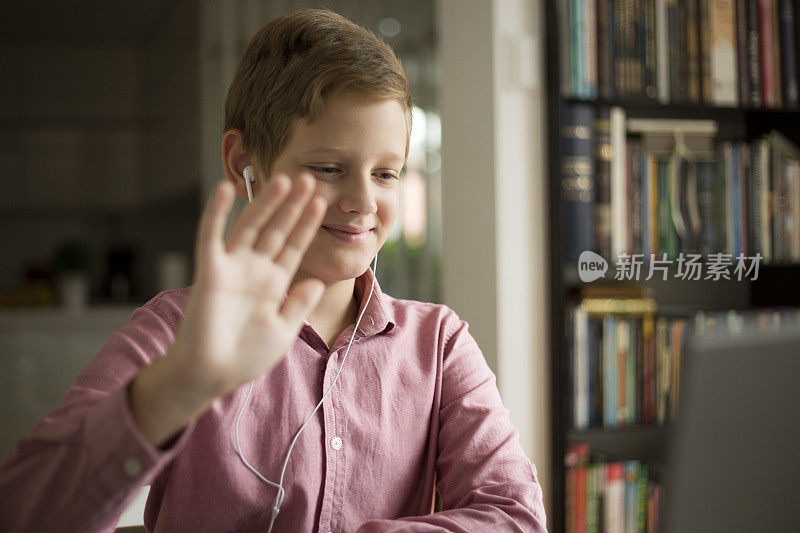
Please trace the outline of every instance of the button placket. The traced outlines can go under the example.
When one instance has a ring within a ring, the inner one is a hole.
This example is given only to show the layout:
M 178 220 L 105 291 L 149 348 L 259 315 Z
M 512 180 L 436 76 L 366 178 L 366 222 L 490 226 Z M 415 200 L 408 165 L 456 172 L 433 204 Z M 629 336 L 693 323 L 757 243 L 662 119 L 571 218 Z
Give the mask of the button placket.
M 318 527 L 326 532 L 331 526 L 333 499 L 336 480 L 336 470 L 335 466 L 336 452 L 333 448 L 332 441 L 336 437 L 337 415 L 334 402 L 335 386 L 324 399 L 322 407 L 323 411 L 325 445 L 322 451 L 326 457 L 325 475 L 323 483 L 323 498 L 322 511 Z M 323 395 L 333 383 L 338 367 L 336 361 L 339 350 L 329 352 L 323 377 Z

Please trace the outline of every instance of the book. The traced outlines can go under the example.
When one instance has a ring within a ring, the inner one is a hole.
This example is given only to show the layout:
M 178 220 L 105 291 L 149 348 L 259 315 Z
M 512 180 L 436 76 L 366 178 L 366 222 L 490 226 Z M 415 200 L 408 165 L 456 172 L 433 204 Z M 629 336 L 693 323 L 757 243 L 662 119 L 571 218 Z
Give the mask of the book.
M 748 104 L 754 107 L 761 107 L 763 99 L 762 94 L 761 69 L 760 61 L 759 28 L 758 21 L 759 13 L 758 0 L 747 0 L 747 15 L 746 20 L 747 36 L 748 69 L 750 84 L 749 82 L 750 91 Z
M 612 53 L 610 29 L 611 5 L 614 0 L 597 0 L 597 39 L 598 61 L 598 93 L 601 98 L 609 99 L 613 97 L 612 84 L 612 69 L 611 65 Z
M 655 407 L 656 393 L 655 346 L 655 341 L 654 320 L 653 315 L 649 314 L 644 316 L 642 321 L 643 343 L 643 424 L 653 424 L 656 419 Z
M 634 531 L 637 533 L 646 533 L 647 517 L 647 502 L 648 488 L 649 466 L 646 464 L 641 464 L 639 470 L 637 478 L 638 483 L 637 506 L 637 523 Z
M 641 465 L 638 460 L 629 460 L 624 462 L 624 475 L 625 505 L 624 528 L 625 533 L 637 533 L 638 525 L 638 515 L 639 477 Z
M 758 5 L 758 30 L 760 38 L 760 55 L 762 90 L 762 106 L 772 108 L 778 107 L 778 103 L 776 94 L 775 51 L 775 45 L 772 20 L 773 16 L 771 0 L 759 0 Z
M 713 90 L 711 62 L 711 42 L 710 19 L 710 0 L 699 0 L 700 39 L 701 84 L 702 88 L 703 101 L 707 103 L 713 103 L 714 99 L 713 94 Z
M 629 327 L 629 319 L 622 317 L 618 317 L 616 324 L 616 335 L 615 344 L 617 355 L 617 393 L 616 422 L 618 426 L 628 425 L 629 419 L 629 388 L 628 380 L 629 374 L 630 334 Z
M 712 162 L 699 162 L 697 165 L 697 197 L 701 221 L 698 242 L 698 252 L 704 256 L 707 256 L 717 249 L 714 230 L 714 184 L 715 170 Z
M 590 405 L 589 386 L 589 344 L 588 317 L 583 307 L 579 306 L 575 310 L 573 316 L 574 335 L 573 362 L 573 388 L 572 395 L 574 404 L 573 413 L 573 425 L 577 430 L 589 428 Z
M 657 41 L 656 4 L 656 0 L 644 0 L 643 44 L 644 48 L 644 72 L 645 96 L 652 101 L 658 99 L 657 64 Z
M 604 506 L 604 533 L 624 533 L 625 485 L 624 466 L 624 462 L 613 462 L 608 464 L 606 480 L 606 486 Z
M 701 103 L 701 98 L 700 49 L 699 34 L 699 20 L 698 5 L 696 0 L 684 0 L 686 43 L 687 87 L 687 100 L 693 103 Z
M 568 446 L 564 457 L 566 491 L 565 495 L 566 531 L 594 533 L 613 531 L 643 533 L 654 531 L 658 521 L 659 493 L 660 485 L 657 469 L 637 459 L 623 459 L 611 461 L 593 451 L 585 442 L 574 442 Z
M 572 79 L 571 74 L 573 60 L 572 55 L 573 51 L 570 42 L 572 29 L 571 24 L 571 15 L 569 11 L 570 0 L 560 0 L 557 4 L 558 41 L 560 61 L 559 62 L 560 91 L 563 96 L 567 97 L 573 95 Z
M 740 104 L 745 106 L 750 105 L 750 97 L 751 93 L 750 89 L 749 62 L 748 26 L 747 24 L 748 0 L 736 0 L 736 19 L 737 41 L 737 53 L 739 76 L 739 92 Z
M 618 379 L 617 372 L 616 327 L 616 317 L 613 315 L 607 315 L 603 320 L 604 343 L 603 344 L 603 360 L 604 378 L 603 382 L 604 408 L 604 427 L 617 427 L 617 383 Z
M 584 63 L 583 76 L 584 76 L 582 97 L 587 98 L 593 98 L 597 96 L 598 77 L 597 58 L 597 22 L 596 18 L 597 12 L 596 0 L 583 0 L 583 51 L 582 55 Z
M 628 137 L 626 145 L 627 149 L 626 182 L 628 186 L 628 193 L 627 195 L 630 200 L 630 207 L 628 213 L 629 241 L 626 249 L 633 251 L 642 249 L 642 222 L 643 202 L 641 168 L 641 139 L 637 137 Z
M 796 36 L 794 31 L 796 11 L 794 0 L 779 0 L 780 40 L 780 50 L 783 106 L 794 107 L 798 105 L 798 86 L 797 61 L 798 57 Z
M 712 96 L 713 103 L 722 106 L 736 106 L 739 102 L 738 96 L 737 63 L 735 23 L 735 8 L 733 0 L 710 0 L 709 16 L 710 28 L 710 48 Z
M 655 0 L 655 12 L 656 28 L 655 32 L 656 50 L 656 72 L 657 94 L 658 100 L 662 103 L 669 103 L 671 95 L 670 90 L 669 61 L 669 38 L 667 18 L 667 0 Z
M 778 0 L 772 0 L 772 7 L 771 5 L 772 16 L 771 20 L 772 24 L 773 54 L 774 75 L 775 107 L 780 108 L 783 104 L 783 92 L 782 94 L 783 78 L 781 55 L 780 32 L 780 17 L 778 9 Z
M 596 189 L 594 208 L 594 215 L 595 247 L 598 254 L 605 258 L 611 258 L 611 165 L 612 155 L 610 124 L 610 118 L 609 107 L 601 106 L 597 111 L 594 124 L 595 128 L 595 167 Z
M 561 137 L 561 192 L 564 211 L 565 261 L 575 263 L 582 251 L 595 249 L 592 240 L 594 223 L 592 210 L 595 188 L 594 180 L 593 133 L 594 109 L 590 104 L 564 105 L 560 129 Z
M 612 223 L 611 228 L 612 258 L 616 263 L 616 258 L 621 254 L 628 252 L 629 230 L 627 223 L 628 202 L 627 189 L 627 176 L 625 171 L 626 149 L 626 137 L 625 112 L 623 108 L 615 106 L 610 109 L 611 155 L 611 191 Z

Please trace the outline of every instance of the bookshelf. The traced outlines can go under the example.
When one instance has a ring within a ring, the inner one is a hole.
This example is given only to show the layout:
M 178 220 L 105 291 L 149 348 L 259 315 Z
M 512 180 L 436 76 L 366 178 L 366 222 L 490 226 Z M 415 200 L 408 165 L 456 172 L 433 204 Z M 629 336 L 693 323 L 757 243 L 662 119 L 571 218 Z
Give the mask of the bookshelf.
M 562 198 L 562 174 L 564 110 L 582 106 L 597 114 L 600 109 L 621 108 L 627 119 L 713 120 L 717 130 L 712 139 L 715 152 L 725 143 L 755 142 L 776 130 L 796 145 L 800 145 L 800 112 L 796 84 L 799 67 L 797 53 L 800 40 L 799 4 L 778 0 L 560 0 L 544 3 L 545 20 L 548 151 L 550 247 L 551 385 L 552 400 L 553 510 L 548 522 L 551 532 L 567 532 L 567 468 L 564 460 L 572 444 L 587 443 L 593 453 L 609 461 L 639 460 L 661 474 L 668 469 L 666 445 L 670 435 L 669 423 L 576 429 L 571 409 L 575 404 L 570 373 L 571 347 L 568 316 L 582 289 L 597 282 L 585 283 L 579 278 L 575 259 L 567 259 L 576 243 L 566 243 L 570 213 Z M 716 311 L 783 306 L 800 308 L 800 260 L 790 252 L 778 260 L 761 263 L 758 279 L 720 282 L 675 280 L 671 268 L 669 281 L 641 281 L 633 284 L 658 303 L 658 314 L 690 317 L 695 310 Z M 775 54 L 769 68 L 783 72 L 785 82 L 776 86 L 777 74 L 771 74 L 769 88 L 763 84 L 765 56 L 760 55 L 756 63 L 738 60 L 769 48 L 762 31 L 768 28 L 750 20 L 773 13 L 775 40 L 770 43 L 780 51 L 780 36 L 792 30 L 796 45 L 781 59 Z M 711 39 L 732 28 L 720 27 L 719 19 L 733 27 L 735 58 L 715 58 L 707 49 Z M 670 39 L 657 43 L 654 25 L 660 16 L 674 24 L 664 24 L 658 32 L 680 31 L 686 50 Z M 573 51 L 577 44 L 594 59 L 583 58 L 587 72 L 576 73 L 595 84 L 574 83 L 575 71 L 569 69 L 582 61 Z M 703 59 L 730 63 L 737 74 L 745 73 L 748 79 L 726 78 L 730 69 L 710 68 Z M 613 51 L 605 58 L 601 57 L 604 35 L 628 62 L 615 64 Z M 597 28 L 596 41 L 588 45 L 575 38 L 580 28 Z M 575 24 L 561 16 L 563 9 L 593 10 Z M 731 18 L 717 17 L 703 29 L 703 19 L 727 4 Z M 613 33 L 615 16 L 632 30 Z M 611 26 L 599 13 L 603 8 L 611 10 Z M 608 278 L 607 287 L 631 285 Z M 795 10 L 788 25 L 786 4 Z M 625 11 L 643 14 L 640 18 L 626 16 Z M 705 88 L 723 84 L 716 93 Z M 638 53 L 639 65 L 629 66 Z M 800 239 L 797 227 L 790 239 Z M 752 92 L 759 83 L 759 100 Z M 672 66 L 661 71 L 664 60 Z M 661 498 L 669 498 L 667 486 Z M 737 20 L 746 21 L 739 29 Z M 768 99 L 762 91 L 771 90 Z M 794 89 L 788 81 L 793 75 Z M 616 69 L 623 69 L 622 79 Z

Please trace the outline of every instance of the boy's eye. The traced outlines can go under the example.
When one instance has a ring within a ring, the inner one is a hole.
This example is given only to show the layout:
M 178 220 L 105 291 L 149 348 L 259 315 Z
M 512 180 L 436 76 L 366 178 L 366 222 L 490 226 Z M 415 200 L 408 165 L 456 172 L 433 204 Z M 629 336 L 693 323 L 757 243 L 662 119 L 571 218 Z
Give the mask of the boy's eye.
M 334 167 L 326 167 L 311 166 L 307 167 L 317 172 L 323 173 L 326 174 L 332 174 L 338 171 L 338 169 Z
M 309 165 L 308 168 L 315 172 L 323 174 L 332 175 L 338 173 L 339 169 L 335 167 L 314 166 Z M 388 172 L 380 172 L 375 174 L 385 181 L 388 181 L 399 178 L 394 173 Z

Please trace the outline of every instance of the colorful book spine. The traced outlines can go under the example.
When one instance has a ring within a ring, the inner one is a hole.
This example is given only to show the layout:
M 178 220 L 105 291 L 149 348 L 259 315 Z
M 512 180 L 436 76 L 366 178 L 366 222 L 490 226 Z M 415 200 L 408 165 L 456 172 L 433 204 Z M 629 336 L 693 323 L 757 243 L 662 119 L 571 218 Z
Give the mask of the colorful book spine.
M 608 463 L 606 482 L 606 491 L 604 503 L 604 533 L 624 533 L 625 484 L 624 469 L 624 463 L 620 462 Z
M 601 471 L 596 462 L 590 462 L 587 468 L 587 485 L 586 498 L 587 502 L 586 509 L 586 533 L 600 533 L 600 487 L 598 481 L 598 476 Z
M 763 92 L 762 97 L 762 104 L 764 107 L 773 108 L 777 107 L 776 89 L 775 84 L 776 80 L 774 59 L 775 55 L 775 50 L 772 19 L 773 17 L 771 0 L 759 0 L 758 8 L 758 29 L 760 37 L 760 57 L 762 88 Z
M 624 527 L 625 533 L 636 533 L 638 526 L 638 506 L 639 484 L 639 474 L 641 466 L 639 460 L 630 460 L 624 462 L 625 488 L 625 504 Z
M 613 427 L 617 426 L 617 353 L 615 340 L 616 338 L 616 316 L 610 315 L 603 319 L 605 337 L 603 350 L 604 356 L 603 360 L 604 376 L 603 388 L 604 390 L 604 427 Z
M 629 406 L 628 401 L 629 397 L 628 378 L 628 362 L 630 350 L 630 339 L 629 322 L 627 318 L 618 318 L 616 325 L 617 375 L 617 397 L 616 422 L 618 426 L 627 425 L 629 416 Z
M 735 8 L 733 0 L 711 0 L 709 18 L 711 25 L 710 49 L 711 67 L 712 98 L 714 103 L 721 106 L 736 106 L 739 102 L 738 96 L 737 65 L 735 21 Z
M 644 364 L 643 389 L 643 423 L 647 425 L 655 422 L 656 387 L 655 350 L 656 346 L 655 342 L 654 319 L 652 315 L 646 315 L 643 319 L 643 360 Z
M 577 442 L 568 446 L 565 458 L 567 491 L 565 500 L 566 518 L 566 532 L 604 533 L 609 532 L 632 533 L 657 531 L 660 490 L 659 471 L 637 459 L 608 461 L 593 453 L 587 443 Z

